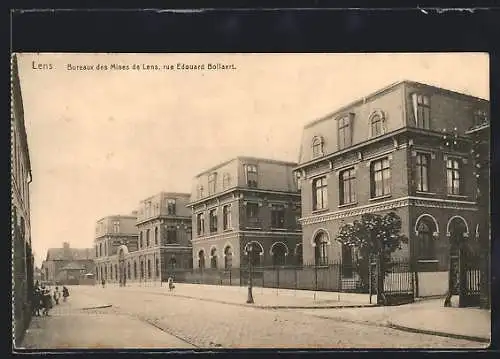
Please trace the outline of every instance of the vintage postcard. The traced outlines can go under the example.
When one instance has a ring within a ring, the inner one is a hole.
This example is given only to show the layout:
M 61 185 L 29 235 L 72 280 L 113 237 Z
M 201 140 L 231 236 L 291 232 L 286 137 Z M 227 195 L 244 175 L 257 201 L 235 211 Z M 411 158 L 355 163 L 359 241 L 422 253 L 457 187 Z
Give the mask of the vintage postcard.
M 12 55 L 11 179 L 12 183 L 13 337 L 16 349 L 43 349 L 152 348 L 188 350 L 243 348 L 485 348 L 490 342 L 490 310 L 489 57 L 485 53 L 203 54 L 18 53 Z

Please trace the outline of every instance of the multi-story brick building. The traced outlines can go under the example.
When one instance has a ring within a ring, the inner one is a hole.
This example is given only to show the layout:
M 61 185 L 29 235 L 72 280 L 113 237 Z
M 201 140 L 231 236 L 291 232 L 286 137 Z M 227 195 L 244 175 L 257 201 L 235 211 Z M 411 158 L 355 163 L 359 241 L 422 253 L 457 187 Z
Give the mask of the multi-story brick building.
M 29 186 L 32 180 L 31 173 L 31 165 L 24 117 L 24 113 L 18 69 L 17 57 L 13 55 L 12 60 L 11 87 L 11 201 L 12 241 L 13 319 L 13 326 L 15 338 L 15 346 L 20 341 L 31 319 L 31 295 L 33 287 L 34 258 L 32 252 L 30 210 L 30 199 Z
M 292 171 L 296 163 L 249 157 L 237 157 L 211 168 L 196 176 L 193 181 L 191 200 L 188 206 L 192 209 L 193 243 L 193 268 L 237 268 L 247 263 L 249 257 L 245 255 L 245 249 L 248 243 L 253 242 L 256 249 L 253 264 L 262 266 L 276 264 L 297 263 L 296 253 L 300 254 L 300 248 L 296 251 L 297 244 L 301 244 L 301 232 L 298 222 L 300 215 L 300 194 Z
M 123 245 L 127 246 L 128 251 L 132 253 L 138 249 L 138 232 L 136 226 L 137 215 L 134 213 L 131 215 L 113 215 L 105 217 L 97 221 L 96 226 L 96 236 L 94 242 L 96 279 L 100 281 L 104 280 L 107 282 L 118 282 L 119 278 L 119 273 L 118 248 Z M 132 266 L 128 262 L 127 266 Z
M 185 193 L 161 192 L 140 202 L 136 224 L 139 235 L 138 250 L 130 254 L 128 258 L 138 264 L 139 272 L 130 279 L 147 281 L 165 281 L 173 270 L 192 268 L 191 253 L 191 215 L 189 210 L 186 206 L 189 201 L 190 194 Z
M 355 254 L 335 240 L 342 223 L 351 222 L 364 213 L 379 213 L 396 212 L 402 220 L 402 232 L 409 237 L 409 243 L 393 255 L 411 259 L 417 273 L 418 296 L 445 294 L 449 288 L 450 264 L 456 256 L 455 240 L 474 240 L 478 209 L 471 157 L 471 140 L 465 133 L 479 116 L 488 116 L 489 104 L 486 100 L 416 82 L 402 81 L 380 90 L 306 125 L 303 131 L 299 163 L 296 170 L 300 177 L 302 189 L 302 207 L 303 251 L 304 260 L 319 263 L 332 259 L 355 260 Z

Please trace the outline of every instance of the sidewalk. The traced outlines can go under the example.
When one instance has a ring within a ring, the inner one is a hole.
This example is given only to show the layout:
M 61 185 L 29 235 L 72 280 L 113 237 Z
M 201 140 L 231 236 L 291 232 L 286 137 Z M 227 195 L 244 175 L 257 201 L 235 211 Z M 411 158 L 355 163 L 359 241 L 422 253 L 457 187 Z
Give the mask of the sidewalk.
M 443 303 L 444 299 L 433 299 L 400 306 L 366 308 L 362 309 L 339 309 L 334 311 L 321 309 L 305 311 L 309 314 L 320 317 L 368 325 L 387 327 L 407 331 L 475 341 L 489 344 L 491 336 L 491 311 L 474 308 L 444 308 Z
M 268 309 L 297 309 L 320 308 L 350 308 L 371 307 L 376 305 L 376 297 L 372 296 L 372 301 L 371 305 L 368 294 L 326 292 L 318 292 L 302 290 L 294 290 L 254 287 L 252 292 L 253 294 L 254 304 L 246 304 L 248 287 L 232 286 L 204 285 L 198 284 L 176 283 L 176 288 L 171 293 L 168 289 L 168 285 L 164 283 L 161 287 L 159 283 L 128 283 L 124 289 L 131 290 L 142 290 L 162 294 L 173 295 L 188 298 L 199 299 L 226 304 L 249 306 Z
M 80 292 L 78 287 L 70 288 L 71 295 L 66 303 L 62 302 L 51 310 L 49 317 L 33 317 L 30 326 L 26 332 L 24 339 L 19 349 L 38 349 L 93 348 L 188 348 L 193 347 L 181 340 L 135 318 L 118 314 L 112 311 L 112 305 L 98 301 L 90 296 Z

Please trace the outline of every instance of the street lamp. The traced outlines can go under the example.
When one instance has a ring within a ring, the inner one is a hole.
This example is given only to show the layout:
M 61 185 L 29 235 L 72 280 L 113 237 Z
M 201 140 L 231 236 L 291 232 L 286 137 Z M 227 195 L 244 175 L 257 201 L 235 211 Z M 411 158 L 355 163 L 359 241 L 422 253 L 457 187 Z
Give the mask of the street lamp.
M 248 294 L 246 303 L 251 304 L 255 303 L 254 302 L 252 291 L 252 261 L 254 253 L 254 248 L 253 243 L 248 243 L 246 247 L 245 248 L 245 253 L 248 257 L 249 278 L 248 283 Z

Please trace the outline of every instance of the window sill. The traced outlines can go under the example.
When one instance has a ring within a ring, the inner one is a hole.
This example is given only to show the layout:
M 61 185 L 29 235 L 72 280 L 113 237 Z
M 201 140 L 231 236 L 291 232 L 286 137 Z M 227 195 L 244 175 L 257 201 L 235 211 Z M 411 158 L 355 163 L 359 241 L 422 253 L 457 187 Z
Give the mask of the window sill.
M 418 191 L 417 189 L 416 194 L 423 195 L 437 195 L 437 193 L 425 191 Z
M 344 204 L 340 204 L 339 203 L 338 208 L 342 208 L 352 206 L 354 206 L 358 204 L 357 200 L 356 202 L 348 203 Z
M 448 194 L 445 196 L 452 198 L 456 198 L 467 199 L 468 197 L 469 196 L 463 195 L 456 195 L 452 194 Z
M 420 259 L 416 261 L 419 263 L 439 263 L 439 260 L 433 259 Z
M 262 230 L 262 227 L 245 227 L 245 229 L 250 230 Z
M 287 231 L 287 229 L 285 228 L 277 228 L 271 227 L 270 230 L 275 231 Z
M 312 211 L 312 214 L 316 214 L 326 212 L 328 211 L 328 208 L 324 208 L 320 209 L 317 209 Z
M 384 195 L 376 197 L 370 198 L 369 201 L 375 201 L 385 199 L 392 197 L 392 195 L 390 194 L 386 194 L 388 195 Z

